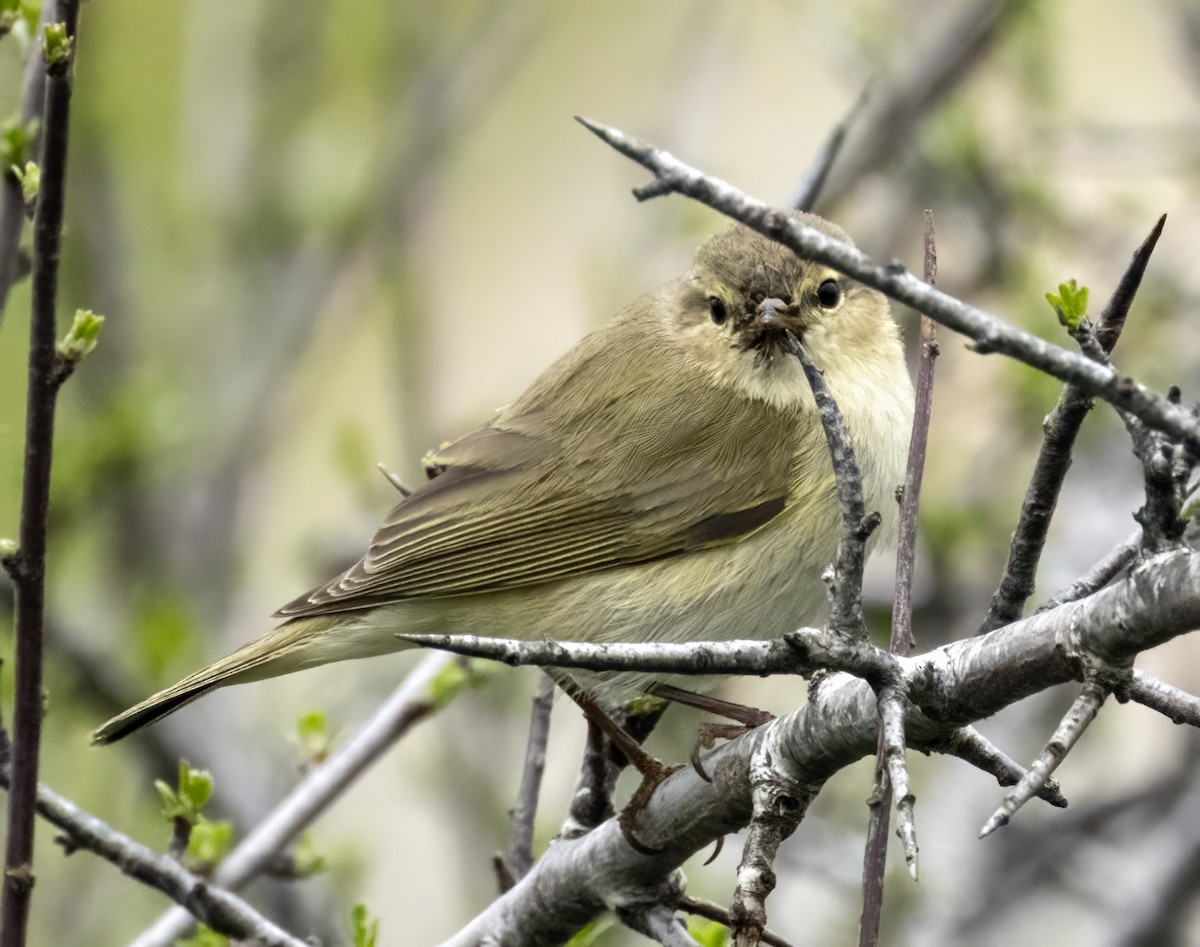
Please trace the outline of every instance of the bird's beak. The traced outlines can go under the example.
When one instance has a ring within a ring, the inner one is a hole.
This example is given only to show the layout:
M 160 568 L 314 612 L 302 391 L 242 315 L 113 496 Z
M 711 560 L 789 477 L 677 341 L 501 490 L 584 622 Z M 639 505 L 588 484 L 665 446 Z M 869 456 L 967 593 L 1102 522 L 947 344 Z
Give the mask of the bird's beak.
M 756 314 L 759 331 L 764 338 L 773 339 L 780 339 L 789 332 L 799 337 L 808 326 L 796 314 L 793 307 L 779 298 L 766 298 L 757 307 Z

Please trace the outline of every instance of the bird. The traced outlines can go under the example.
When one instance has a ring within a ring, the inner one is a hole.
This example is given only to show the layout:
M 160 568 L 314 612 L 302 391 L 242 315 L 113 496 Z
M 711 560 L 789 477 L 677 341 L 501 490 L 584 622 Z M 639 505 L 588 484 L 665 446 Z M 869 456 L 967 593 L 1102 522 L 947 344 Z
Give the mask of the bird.
M 92 743 L 108 744 L 218 688 L 413 647 L 398 636 L 439 633 L 600 642 L 676 642 L 775 637 L 825 620 L 829 607 L 822 573 L 836 556 L 841 520 L 829 450 L 810 386 L 790 345 L 800 343 L 840 407 L 859 462 L 866 508 L 882 515 L 874 546 L 893 540 L 896 528 L 895 488 L 902 482 L 914 400 L 899 328 L 883 295 L 738 223 L 703 242 L 686 272 L 632 301 L 547 368 L 524 393 L 472 432 L 439 448 L 426 457 L 431 479 L 399 502 L 383 521 L 357 564 L 277 610 L 278 625 L 265 635 L 138 703 L 93 731 Z M 651 681 L 647 674 L 598 672 L 580 677 L 584 690 L 612 699 L 635 694 Z M 811 214 L 795 214 L 797 220 L 835 240 L 852 243 L 841 228 Z

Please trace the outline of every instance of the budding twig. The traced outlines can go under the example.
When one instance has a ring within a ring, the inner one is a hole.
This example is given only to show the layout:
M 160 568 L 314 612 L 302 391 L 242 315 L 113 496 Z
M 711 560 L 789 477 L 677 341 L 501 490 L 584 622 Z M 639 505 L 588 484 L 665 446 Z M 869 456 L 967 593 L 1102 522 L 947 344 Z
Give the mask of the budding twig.
M 1043 423 L 1044 438 L 1024 500 L 1002 578 L 979 632 L 986 632 L 1018 618 L 1034 589 L 1037 568 L 1062 486 L 1071 463 L 1071 455 L 1076 436 L 1093 403 L 1090 393 L 1077 383 L 1069 383 L 1064 386 L 1057 405 Z M 1105 359 L 1116 343 L 1150 258 L 1165 224 L 1164 214 L 1137 250 L 1098 320 L 1092 336 L 1100 358 Z

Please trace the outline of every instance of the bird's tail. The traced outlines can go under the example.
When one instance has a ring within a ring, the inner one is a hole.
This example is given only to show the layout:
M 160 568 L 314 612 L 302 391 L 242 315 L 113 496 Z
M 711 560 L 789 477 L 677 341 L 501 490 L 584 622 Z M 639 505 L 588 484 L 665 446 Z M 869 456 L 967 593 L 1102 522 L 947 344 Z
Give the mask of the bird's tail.
M 90 734 L 93 745 L 109 744 L 148 724 L 168 715 L 208 692 L 227 685 L 265 679 L 350 655 L 321 655 L 319 645 L 327 631 L 338 623 L 334 615 L 288 621 L 263 637 L 149 697 L 108 721 Z

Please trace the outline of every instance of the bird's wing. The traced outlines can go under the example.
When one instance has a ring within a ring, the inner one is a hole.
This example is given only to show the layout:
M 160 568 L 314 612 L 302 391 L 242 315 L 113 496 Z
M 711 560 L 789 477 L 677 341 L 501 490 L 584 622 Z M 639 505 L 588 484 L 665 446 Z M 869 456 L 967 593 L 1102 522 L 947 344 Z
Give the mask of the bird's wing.
M 362 560 L 332 582 L 284 606 L 276 615 L 289 618 L 348 611 L 411 599 L 499 591 L 654 560 L 733 540 L 766 524 L 783 510 L 787 499 L 792 440 L 788 420 L 765 406 L 682 385 L 675 396 L 646 398 L 639 371 L 624 370 L 619 387 L 600 376 L 613 367 L 593 364 L 556 381 L 560 400 L 565 386 L 583 392 L 570 411 L 547 412 L 536 390 L 487 425 L 442 449 L 431 459 L 443 472 L 403 501 L 387 516 Z

